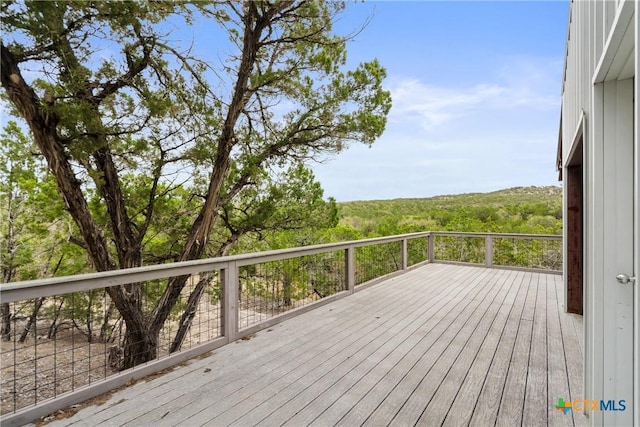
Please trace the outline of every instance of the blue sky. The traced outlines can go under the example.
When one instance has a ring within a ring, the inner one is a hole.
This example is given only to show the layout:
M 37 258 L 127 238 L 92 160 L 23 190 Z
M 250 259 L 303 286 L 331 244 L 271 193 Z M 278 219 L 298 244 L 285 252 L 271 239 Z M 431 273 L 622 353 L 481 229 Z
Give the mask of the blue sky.
M 372 147 L 353 144 L 346 152 L 312 167 L 327 196 L 342 201 L 401 198 L 490 191 L 516 186 L 543 185 L 559 185 L 554 167 L 560 112 L 560 96 L 569 0 L 557 1 L 350 1 L 335 28 L 339 34 L 350 34 L 369 23 L 348 46 L 348 68 L 354 68 L 361 62 L 377 58 L 387 70 L 386 88 L 391 91 L 393 103 L 385 133 Z M 208 23 L 197 20 L 193 28 L 185 28 L 181 23 L 169 23 L 167 29 L 177 41 L 205 40 L 195 47 L 194 53 L 220 61 L 219 52 L 211 56 L 210 36 L 226 37 Z M 0 111 L 0 124 L 6 122 L 6 111 Z
M 433 2 L 368 1 L 363 3 L 350 3 L 337 27 L 338 32 L 349 33 L 371 17 L 371 21 L 348 47 L 349 63 L 353 65 L 377 57 L 387 70 L 386 88 L 391 91 L 393 102 L 385 133 L 371 148 L 355 145 L 331 160 L 312 166 L 327 195 L 340 201 L 400 198 L 491 191 L 515 186 L 544 185 L 559 185 L 554 167 L 560 112 L 560 98 L 568 8 L 568 1 Z

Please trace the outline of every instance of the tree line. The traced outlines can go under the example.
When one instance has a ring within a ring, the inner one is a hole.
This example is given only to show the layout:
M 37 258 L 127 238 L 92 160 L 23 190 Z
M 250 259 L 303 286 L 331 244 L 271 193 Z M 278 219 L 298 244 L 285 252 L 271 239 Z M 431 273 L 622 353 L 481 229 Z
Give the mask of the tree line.
M 342 2 L 287 1 L 267 2 L 35 2 L 8 1 L 3 4 L 0 78 L 4 96 L 31 137 L 21 143 L 3 145 L 3 156 L 16 157 L 3 172 L 3 229 L 3 275 L 6 281 L 89 270 L 102 271 L 226 254 L 243 236 L 304 227 L 329 225 L 335 218 L 335 203 L 322 199 L 322 191 L 305 162 L 336 154 L 352 143 L 372 144 L 384 129 L 392 99 L 382 85 L 386 70 L 375 60 L 348 69 L 346 59 L 348 36 L 335 33 L 333 26 L 346 5 Z M 107 288 L 106 292 L 126 325 L 123 345 L 125 369 L 156 358 L 159 332 L 179 300 L 186 283 L 186 277 L 171 278 L 152 307 L 144 303 L 143 284 Z M 198 39 L 186 43 L 170 33 L 172 28 L 189 28 L 202 23 Z M 39 258 L 46 251 L 60 266 L 53 272 L 47 259 L 27 273 L 28 257 Z M 43 233 L 53 240 L 58 231 L 68 238 L 47 252 Z M 20 127 L 12 126 L 4 136 L 20 140 Z M 204 45 L 211 49 L 206 59 L 196 53 Z M 42 209 L 36 206 L 39 197 L 46 201 Z M 33 192 L 28 181 L 42 186 Z
M 352 36 L 335 33 L 334 26 L 346 6 L 343 2 L 284 1 L 270 2 L 52 2 L 6 1 L 0 13 L 2 31 L 0 79 L 3 94 L 15 119 L 2 129 L 0 152 L 0 267 L 3 283 L 265 250 L 429 230 L 518 232 L 555 234 L 562 228 L 558 191 L 492 195 L 490 200 L 477 195 L 409 200 L 338 203 L 325 197 L 307 162 L 338 154 L 352 143 L 371 144 L 383 133 L 392 98 L 383 87 L 385 68 L 375 60 L 347 67 L 347 46 Z M 180 276 L 150 286 L 140 283 L 110 288 L 65 296 L 52 305 L 39 298 L 29 310 L 27 326 L 45 309 L 53 320 L 48 333 L 54 337 L 65 303 L 74 307 L 73 325 L 91 340 L 111 340 L 116 329 L 124 330 L 122 369 L 156 358 L 160 331 L 169 319 L 181 319 L 170 349 L 178 350 L 211 277 L 203 275 L 190 290 L 187 277 Z M 290 266 L 282 269 L 285 304 L 295 297 L 294 273 Z M 188 43 L 172 35 L 171 28 L 192 28 L 210 28 Z M 11 337 L 12 307 L 2 304 L 2 339 Z M 312 273 L 319 294 L 333 291 L 319 273 Z M 313 260 L 314 269 L 337 274 L 326 260 Z M 198 54 L 203 45 L 212 52 L 206 58 Z

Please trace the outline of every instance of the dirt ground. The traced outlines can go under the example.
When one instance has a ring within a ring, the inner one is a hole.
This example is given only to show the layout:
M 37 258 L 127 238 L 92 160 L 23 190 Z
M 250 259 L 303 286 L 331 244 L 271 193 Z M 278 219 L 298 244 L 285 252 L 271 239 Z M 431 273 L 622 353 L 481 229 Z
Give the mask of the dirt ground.
M 18 337 L 26 325 L 26 316 L 13 322 L 12 327 L 12 341 L 0 341 L 0 414 L 7 414 L 76 389 L 80 387 L 100 381 L 117 372 L 119 366 L 111 361 L 108 354 L 122 352 L 118 345 L 120 335 L 112 342 L 99 342 L 89 343 L 86 336 L 70 326 L 59 330 L 55 339 L 50 340 L 46 338 L 46 332 L 52 322 L 45 319 L 39 319 L 34 333 L 30 333 L 24 344 L 18 342 Z M 294 305 L 286 306 L 253 295 L 242 299 L 239 309 L 239 328 L 243 329 L 295 308 L 310 304 L 318 298 L 314 295 L 294 301 Z M 182 347 L 186 349 L 211 340 L 222 335 L 221 303 L 211 303 L 204 297 Z M 167 323 L 160 336 L 161 345 L 158 352 L 158 358 L 168 355 L 169 346 L 178 326 L 178 318 Z
M 43 336 L 34 337 L 31 333 L 24 343 L 18 343 L 18 337 L 12 336 L 12 341 L 0 341 L 0 414 L 6 414 L 95 382 L 100 381 L 117 372 L 117 366 L 111 366 L 109 358 L 110 348 L 118 346 L 114 343 L 88 343 L 86 337 L 81 333 L 72 329 L 68 329 L 59 332 L 54 340 L 50 340 Z M 221 336 L 222 323 L 216 308 L 207 313 L 215 313 L 215 316 L 203 315 L 208 311 L 204 310 L 196 317 L 183 345 L 183 350 Z M 251 306 L 243 304 L 239 313 L 240 329 L 245 328 L 258 323 L 294 307 L 276 310 L 257 309 L 258 302 L 254 300 Z M 177 322 L 170 322 L 161 335 L 161 344 L 158 357 L 168 356 L 169 345 L 177 327 Z M 19 334 L 24 326 L 24 320 L 13 324 L 13 330 Z M 45 331 L 48 327 L 47 323 L 39 321 L 38 330 Z
M 18 337 L 13 336 L 11 341 L 0 341 L 0 414 L 6 414 L 73 390 L 102 380 L 118 371 L 118 366 L 110 363 L 109 356 L 110 348 L 117 347 L 117 343 L 109 342 L 88 343 L 86 337 L 78 331 L 68 329 L 58 333 L 56 339 L 50 340 L 43 336 L 28 336 L 24 343 L 18 342 Z M 203 323 L 196 317 L 194 324 L 183 345 L 184 350 L 221 335 L 221 322 L 217 318 Z M 171 339 L 177 325 L 171 325 L 162 332 L 158 358 L 167 355 Z M 20 335 L 22 322 L 14 322 L 14 328 Z

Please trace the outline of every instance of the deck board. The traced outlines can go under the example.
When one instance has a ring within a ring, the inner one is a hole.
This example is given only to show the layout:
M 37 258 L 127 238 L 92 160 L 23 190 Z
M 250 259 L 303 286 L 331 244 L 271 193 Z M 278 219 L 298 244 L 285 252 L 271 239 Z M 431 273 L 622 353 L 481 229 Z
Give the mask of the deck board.
M 581 316 L 564 314 L 561 305 L 561 276 L 459 265 L 429 264 L 288 320 L 257 333 L 252 339 L 230 344 L 170 372 L 114 393 L 104 404 L 86 407 L 70 418 L 50 423 L 55 426 L 190 425 L 411 425 L 528 425 L 585 424 L 584 415 L 565 415 L 552 407 L 558 397 L 581 398 L 583 349 Z
M 132 419 L 128 412 L 134 410 L 148 422 L 158 421 L 167 411 L 173 413 L 187 405 L 201 399 L 220 400 L 223 395 L 212 399 L 205 396 L 195 399 L 190 391 L 210 387 L 214 382 L 220 392 L 236 389 L 256 379 L 266 371 L 273 370 L 311 348 L 317 348 L 317 342 L 329 335 L 334 335 L 332 343 L 355 334 L 358 328 L 366 324 L 366 320 L 362 316 L 363 305 L 359 305 L 360 295 L 353 295 L 355 302 L 350 306 L 324 307 L 318 308 L 318 313 L 323 315 L 315 317 L 313 323 L 302 329 L 291 323 L 282 323 L 269 328 L 279 332 L 277 339 L 271 339 L 269 330 L 262 332 L 251 340 L 260 347 L 261 352 L 256 352 L 253 346 L 244 346 L 245 340 L 233 345 L 233 358 L 218 357 L 210 365 L 203 367 L 203 363 L 197 363 L 181 369 L 184 375 L 173 378 L 177 373 L 173 372 L 157 380 L 163 383 L 151 389 L 147 388 L 137 399 L 128 399 L 140 392 L 129 389 L 133 393 L 123 396 L 126 401 L 119 405 L 121 417 L 113 419 L 114 409 L 104 413 L 104 419 L 116 424 L 121 420 Z M 399 278 L 391 282 L 392 286 L 386 289 L 372 288 L 372 302 L 366 309 L 372 311 L 390 309 L 383 299 L 387 297 L 394 298 L 403 293 L 403 287 L 407 278 Z M 236 360 L 243 360 L 247 362 L 255 362 L 259 359 L 261 363 L 252 363 L 252 370 L 244 375 L 237 375 L 242 366 L 235 364 Z M 211 369 L 212 375 L 189 375 L 190 372 L 200 372 L 205 369 Z M 154 411 L 158 407 L 162 407 L 163 411 Z M 149 405 L 149 415 L 144 414 Z M 162 381 L 168 377 L 173 377 L 166 381 Z M 432 276 L 426 275 L 427 281 Z M 228 350 L 224 348 L 217 351 Z
M 419 424 L 430 424 L 434 421 L 444 420 L 463 382 L 467 376 L 472 365 L 479 352 L 482 345 L 489 331 L 497 316 L 509 290 L 507 282 L 500 277 L 498 281 L 502 282 L 502 286 L 491 302 L 488 308 L 484 310 L 482 317 L 472 334 L 453 363 L 448 373 L 439 386 L 436 392 L 431 400 L 425 408 L 418 420 Z
M 459 317 L 461 306 L 454 300 L 447 305 L 453 304 L 454 310 L 446 306 L 442 308 L 448 313 L 433 323 L 422 325 L 416 337 L 420 340 L 404 354 L 398 362 L 391 366 L 389 370 L 383 373 L 380 379 L 364 394 L 353 400 L 341 399 L 340 404 L 347 407 L 348 411 L 342 417 L 338 423 L 342 425 L 350 425 L 359 424 L 368 419 L 385 399 L 400 386 L 400 388 L 406 388 L 407 384 L 403 380 L 411 369 L 417 364 L 421 356 L 430 349 L 451 323 L 455 317 Z M 331 407 L 329 411 L 335 411 L 336 407 Z M 467 292 L 471 289 L 466 283 Z
M 391 329 L 396 325 L 421 312 L 420 308 L 430 304 L 437 309 L 438 305 L 436 301 L 429 302 L 429 296 L 426 292 L 414 295 L 407 307 L 392 305 L 395 311 L 378 313 L 374 312 L 367 313 L 368 322 L 367 327 L 359 330 L 358 334 L 354 334 L 354 340 L 344 342 L 344 346 L 333 348 L 320 354 L 316 357 L 315 362 L 289 369 L 288 375 L 284 376 L 276 375 L 277 379 L 270 385 L 271 394 L 267 395 L 255 392 L 255 388 L 248 390 L 236 401 L 243 406 L 236 405 L 233 409 L 228 410 L 218 405 L 215 409 L 220 414 L 212 418 L 205 414 L 191 418 L 186 421 L 196 424 L 204 419 L 214 425 L 233 423 L 247 425 L 240 421 L 247 409 L 263 411 L 267 408 L 278 407 L 287 396 L 309 395 L 308 388 L 312 387 L 311 396 L 315 396 L 322 385 L 330 383 L 334 378 L 339 377 L 357 366 L 359 362 L 367 358 L 372 350 L 392 339 L 394 334 Z M 285 421 L 279 411 L 277 415 L 279 423 Z M 276 396 L 278 402 L 271 402 Z M 318 349 L 313 349 L 314 356 Z M 326 337 L 329 341 L 332 337 Z
M 547 398 L 546 394 L 547 390 L 547 342 L 546 338 L 547 332 L 546 322 L 547 302 L 547 296 L 548 288 L 550 284 L 546 281 L 546 277 L 540 277 L 537 283 L 537 294 L 535 305 L 529 364 L 527 375 L 526 390 L 526 397 L 524 402 L 523 425 L 547 425 Z M 555 287 L 551 290 L 555 293 Z
M 481 391 L 476 401 L 473 414 L 471 420 L 471 425 L 476 425 L 480 426 L 489 425 L 494 425 L 497 419 L 508 373 L 509 366 L 513 352 L 519 325 L 525 304 L 528 291 L 529 280 L 527 275 L 523 273 L 519 278 L 520 287 L 515 301 L 514 301 L 504 329 Z
M 561 411 L 555 409 L 554 405 L 560 397 L 569 400 L 564 396 L 570 396 L 568 375 L 566 369 L 567 363 L 565 355 L 565 346 L 563 340 L 563 333 L 560 322 L 560 318 L 562 314 L 560 306 L 556 302 L 548 311 L 548 343 L 550 350 L 548 354 L 549 372 L 556 372 L 556 375 L 548 375 L 548 405 L 549 423 L 553 425 L 573 425 L 573 415 L 574 411 L 570 411 L 566 415 Z M 559 300 L 554 283 L 549 293 L 548 301 L 555 301 Z
M 583 339 L 582 320 L 582 316 L 574 314 L 569 314 L 563 313 L 558 304 L 560 324 L 562 335 L 563 348 L 565 355 L 569 388 L 569 395 L 571 400 L 580 400 L 585 398 L 583 394 L 583 383 L 582 379 L 583 373 L 582 365 L 583 357 L 583 350 L 582 345 Z M 579 426 L 584 426 L 588 424 L 588 418 L 583 414 L 571 410 L 573 419 L 574 425 Z M 562 294 L 562 279 L 558 276 L 556 277 L 549 277 L 548 280 L 553 282 L 554 290 L 559 300 Z M 579 322 L 579 327 L 577 328 Z
M 447 373 L 447 358 L 451 352 L 446 352 L 447 349 L 460 348 L 460 341 L 464 339 L 466 331 L 464 328 L 467 323 L 475 321 L 476 317 L 474 316 L 479 300 L 472 298 L 467 300 L 467 305 L 457 306 L 467 310 L 455 313 L 455 317 L 446 322 L 440 323 L 441 328 L 434 333 L 428 347 L 414 355 L 415 361 L 407 372 L 403 374 L 400 381 L 385 398 L 378 408 L 367 419 L 367 425 L 387 425 L 393 421 L 399 422 L 412 410 L 421 410 L 420 403 L 425 398 L 430 398 L 429 380 L 435 380 Z M 484 275 L 481 280 L 477 280 L 478 291 L 489 287 L 489 283 Z
M 509 291 L 498 312 L 467 375 L 459 389 L 444 421 L 444 426 L 452 426 L 469 425 L 476 402 L 479 396 L 496 352 L 510 312 L 516 299 L 521 283 L 516 277 L 519 273 L 512 271 L 507 279 L 509 284 Z
M 377 351 L 367 356 L 366 362 L 360 364 L 352 369 L 347 369 L 342 377 L 327 381 L 326 386 L 319 389 L 311 389 L 291 402 L 291 407 L 297 407 L 297 403 L 302 399 L 308 401 L 296 415 L 284 420 L 289 425 L 302 425 L 314 423 L 327 424 L 328 418 L 333 425 L 350 409 L 359 397 L 367 393 L 369 389 L 379 381 L 383 379 L 385 374 L 396 365 L 400 363 L 403 357 L 419 344 L 419 338 L 424 335 L 421 329 L 429 325 L 430 321 L 440 314 L 456 307 L 450 301 L 446 304 L 434 304 L 417 317 L 405 318 L 397 323 L 396 336 Z M 278 422 L 277 416 L 264 420 L 268 423 Z M 459 289 L 464 291 L 464 284 Z

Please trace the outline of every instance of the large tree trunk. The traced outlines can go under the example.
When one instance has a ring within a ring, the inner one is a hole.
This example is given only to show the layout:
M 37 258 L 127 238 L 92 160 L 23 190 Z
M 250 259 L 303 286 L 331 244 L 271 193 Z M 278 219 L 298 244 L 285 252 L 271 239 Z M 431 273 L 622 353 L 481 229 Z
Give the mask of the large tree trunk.
M 0 71 L 1 81 L 11 102 L 28 124 L 35 142 L 44 156 L 56 180 L 59 193 L 82 235 L 86 249 L 96 270 L 105 271 L 119 268 L 109 252 L 108 242 L 102 229 L 94 220 L 65 148 L 65 140 L 57 131 L 58 118 L 41 101 L 33 89 L 23 79 L 16 58 L 1 42 L 1 61 Z M 89 81 L 84 85 L 71 70 L 82 71 L 80 64 L 62 30 L 57 36 L 52 53 L 66 65 L 61 68 L 62 80 L 78 87 L 74 93 L 78 101 L 85 101 L 94 108 L 87 109 L 88 118 L 84 120 L 86 125 L 96 125 L 98 129 L 89 129 L 96 137 L 92 158 L 100 175 L 96 185 L 106 204 L 113 233 L 120 268 L 135 267 L 141 265 L 140 246 L 144 233 L 137 233 L 127 213 L 118 178 L 118 174 L 106 142 L 100 128 L 101 118 L 98 104 L 109 95 L 126 86 L 149 64 L 149 49 L 145 45 L 142 59 L 128 61 L 129 69 L 119 80 L 104 87 L 98 96 L 93 96 Z M 244 30 L 242 54 L 232 96 L 217 145 L 216 154 L 205 201 L 186 239 L 179 261 L 193 260 L 200 257 L 203 253 L 221 204 L 221 192 L 231 164 L 230 156 L 235 143 L 235 126 L 247 102 L 248 82 L 254 68 L 261 34 L 273 18 L 288 3 L 280 2 L 265 8 L 249 1 L 243 18 Z M 125 321 L 126 331 L 123 368 L 129 368 L 157 357 L 158 336 L 186 284 L 187 275 L 172 278 L 149 316 L 142 310 L 142 284 L 106 288 L 109 295 Z M 61 13 L 59 22 L 53 24 L 64 29 Z
M 187 302 L 187 305 L 181 317 L 178 330 L 173 340 L 169 351 L 171 353 L 179 351 L 197 313 L 198 306 L 202 296 L 213 275 L 212 271 L 202 275 L 191 293 Z
M 158 332 L 152 333 L 142 311 L 139 301 L 133 301 L 124 297 L 123 287 L 108 287 L 107 291 L 123 318 L 125 323 L 124 358 L 122 368 L 127 369 L 154 359 L 157 357 Z M 140 285 L 128 285 L 134 289 L 139 288 Z
M 1 338 L 4 341 L 10 341 L 11 335 L 11 314 L 10 305 L 7 303 L 1 303 L 2 317 L 2 324 L 0 332 Z
M 44 297 L 36 299 L 34 305 L 34 309 L 27 322 L 19 339 L 20 344 L 21 342 L 23 344 L 32 328 L 37 322 L 37 316 L 42 305 L 45 299 Z M 38 338 L 34 336 L 34 340 Z
M 36 144 L 44 156 L 56 180 L 58 191 L 62 198 L 68 211 L 77 225 L 83 238 L 87 251 L 96 270 L 105 271 L 117 269 L 117 265 L 109 253 L 107 241 L 103 231 L 94 220 L 82 191 L 82 186 L 75 174 L 56 129 L 57 119 L 44 110 L 40 100 L 33 89 L 25 82 L 12 53 L 0 42 L 1 55 L 0 78 L 10 100 L 16 107 L 29 126 Z M 149 332 L 140 305 L 140 285 L 130 285 L 126 287 L 108 287 L 107 291 L 125 320 L 127 332 L 131 338 L 126 340 L 127 344 L 136 347 L 124 352 L 132 358 L 125 358 L 125 367 L 131 367 L 149 360 L 142 360 L 148 356 L 154 359 L 156 352 L 156 341 Z M 109 204 L 112 215 L 122 218 L 122 205 L 117 201 L 112 200 Z M 101 166 L 109 172 L 106 179 L 113 178 L 112 162 L 103 156 Z M 151 346 L 151 348 L 139 348 L 142 346 Z M 127 238 L 119 235 L 122 241 Z M 118 221 L 113 226 L 118 227 Z
M 33 89 L 26 84 L 13 57 L 7 48 L 2 44 L 2 62 L 1 72 L 2 82 L 12 102 L 18 109 L 29 125 L 36 143 L 46 159 L 56 179 L 58 190 L 66 204 L 67 209 L 78 226 L 94 266 L 99 271 L 113 270 L 118 267 L 109 252 L 104 232 L 94 221 L 83 194 L 81 184 L 76 177 L 61 140 L 57 133 L 55 116 L 46 113 Z M 126 325 L 123 369 L 129 368 L 156 358 L 159 333 L 185 285 L 187 276 L 171 278 L 151 317 L 145 318 L 142 307 L 142 283 L 107 288 L 108 293 L 122 316 Z M 105 141 L 96 138 L 97 148 L 93 155 L 101 176 L 96 184 L 105 202 L 110 218 L 121 268 L 141 266 L 140 242 L 144 236 L 137 236 L 126 210 L 116 169 Z M 230 165 L 229 155 L 233 144 L 233 126 L 229 126 L 226 141 L 219 150 L 209 188 L 207 199 L 189 234 L 180 260 L 196 259 L 201 256 L 217 214 L 221 189 Z
M 269 23 L 269 18 L 260 14 L 255 3 L 249 2 L 247 6 L 247 11 L 243 21 L 245 26 L 244 30 L 242 54 L 231 101 L 222 129 L 221 135 L 218 141 L 216 155 L 205 202 L 187 238 L 180 260 L 184 261 L 200 258 L 205 248 L 213 225 L 217 217 L 220 206 L 222 189 L 231 165 L 231 152 L 236 142 L 235 127 L 242 110 L 246 106 L 247 100 L 248 83 L 255 65 L 260 36 L 264 29 Z M 182 276 L 171 279 L 156 308 L 152 314 L 150 332 L 157 334 L 163 326 L 185 285 L 188 276 Z M 272 6 L 268 13 L 275 14 L 280 8 L 285 7 L 285 1 Z
M 140 364 L 148 362 L 157 358 L 158 356 L 158 341 L 157 336 L 151 336 L 146 330 L 141 330 L 131 329 L 127 327 L 125 333 L 124 354 L 123 369 L 134 367 Z

